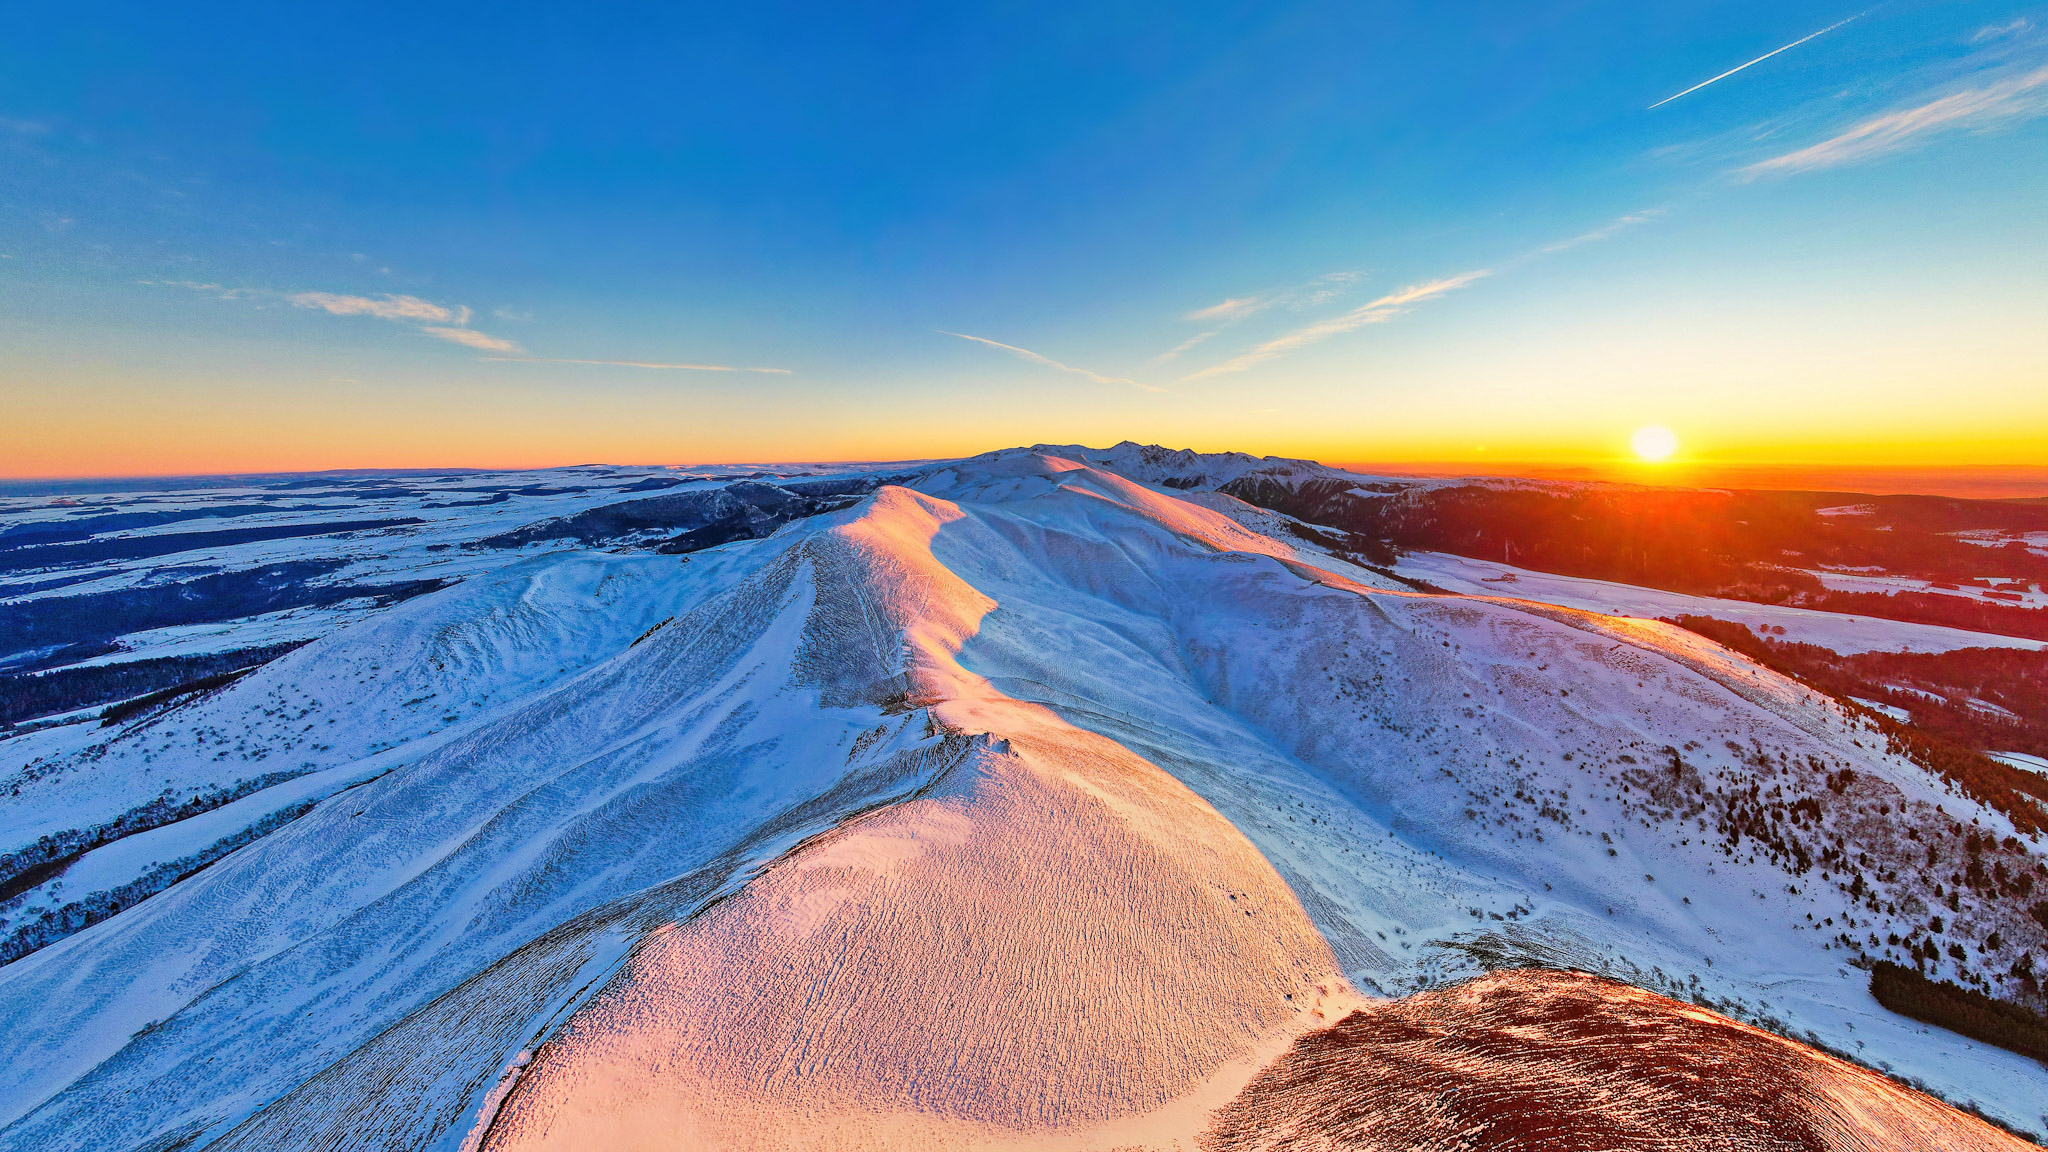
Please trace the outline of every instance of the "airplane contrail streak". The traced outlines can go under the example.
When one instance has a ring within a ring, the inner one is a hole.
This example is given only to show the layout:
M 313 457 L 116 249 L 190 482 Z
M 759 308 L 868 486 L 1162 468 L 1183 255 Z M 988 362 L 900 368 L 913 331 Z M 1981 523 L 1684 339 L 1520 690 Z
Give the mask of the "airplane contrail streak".
M 1869 10 L 1865 10 L 1802 38 L 1794 41 L 1649 106 L 1647 110 L 1652 110 L 1719 81 L 1779 54 L 1839 28 L 1867 14 Z
M 1161 392 L 1165 390 L 1127 378 L 1109 377 L 1089 370 L 1068 365 L 1027 349 L 982 337 L 945 330 L 936 330 L 941 334 L 949 335 L 1008 351 L 1019 357 L 1063 372 L 1085 377 L 1098 383 L 1111 384 L 1129 384 L 1146 391 Z

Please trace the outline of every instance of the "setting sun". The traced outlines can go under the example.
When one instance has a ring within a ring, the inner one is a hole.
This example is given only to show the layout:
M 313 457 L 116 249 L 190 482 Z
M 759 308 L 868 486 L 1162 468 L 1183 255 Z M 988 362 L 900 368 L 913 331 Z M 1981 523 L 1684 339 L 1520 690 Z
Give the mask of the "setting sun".
M 1636 430 L 1631 439 L 1632 450 L 1640 460 L 1651 463 L 1659 463 L 1670 459 L 1676 452 L 1679 446 L 1677 438 L 1670 429 L 1660 426 L 1649 426 Z

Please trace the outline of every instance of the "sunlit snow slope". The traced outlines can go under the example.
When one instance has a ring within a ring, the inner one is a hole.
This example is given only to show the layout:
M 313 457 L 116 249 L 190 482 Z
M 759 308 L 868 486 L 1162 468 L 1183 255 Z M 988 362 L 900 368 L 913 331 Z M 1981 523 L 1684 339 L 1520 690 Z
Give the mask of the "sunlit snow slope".
M 1464 1000 L 1378 1000 L 1505 968 L 1576 967 L 1707 1004 L 1912 1079 L 2036 1132 L 2048 1076 L 2038 1064 L 1891 1016 L 1869 999 L 1849 947 L 1925 910 L 1906 880 L 1858 885 L 1724 841 L 1716 821 L 1765 795 L 1811 797 L 1798 831 L 1815 849 L 1846 832 L 1867 853 L 2010 829 L 1896 757 L 1835 705 L 1686 632 L 1517 601 L 1416 594 L 1141 483 L 1044 452 L 1013 451 L 942 467 L 846 509 L 682 559 L 565 553 L 417 600 L 319 642 L 39 782 L 110 818 L 211 776 L 195 757 L 265 723 L 302 733 L 317 772 L 285 823 L 122 912 L 0 968 L 0 1148 L 676 1148 L 1257 1147 L 1268 1128 L 1320 1140 L 1316 1109 L 1412 1108 L 1418 1081 L 1376 1083 L 1373 1060 L 1454 1049 L 1567 999 L 1587 1028 L 1716 1028 L 1762 1092 L 1788 1067 L 1803 1078 L 1769 1116 L 1810 1138 L 1725 1147 L 2002 1147 L 2009 1138 L 1924 1096 L 1689 1006 L 1615 985 L 1471 984 Z M 1596 1064 L 1496 1053 L 1554 1111 L 1611 1082 L 1665 1093 L 1672 1070 L 1644 1042 Z M 2018 947 L 2042 949 L 2042 929 L 2013 910 L 1962 904 Z M 1315 1053 L 1339 1053 L 1321 1077 L 1300 1075 Z

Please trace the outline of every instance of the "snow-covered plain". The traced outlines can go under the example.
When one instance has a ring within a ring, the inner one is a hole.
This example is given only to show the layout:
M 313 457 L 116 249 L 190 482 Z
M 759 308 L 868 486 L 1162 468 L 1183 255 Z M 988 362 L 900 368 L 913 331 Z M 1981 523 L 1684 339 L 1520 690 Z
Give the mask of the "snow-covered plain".
M 2014 767 L 2048 776 L 2048 758 L 2017 752 L 1990 753 L 1990 755 L 1995 759 Z
M 2015 542 L 2021 543 L 2030 551 L 2040 555 L 2048 555 L 2048 532 L 2014 533 L 1988 532 L 1963 532 L 1956 534 L 1957 538 L 1969 543 L 1986 547 L 2003 547 Z
M 2033 590 L 2027 584 L 2009 578 L 1989 577 L 1993 586 L 1960 586 L 1916 578 L 1823 570 L 1812 573 L 1828 590 L 1855 593 L 1891 594 L 1904 592 L 1941 595 L 1974 601 L 1989 601 L 2036 609 L 2048 607 L 2048 592 Z
M 1526 599 L 1610 615 L 1654 619 L 1684 615 L 1710 616 L 1759 628 L 1784 629 L 1781 639 L 1823 646 L 1844 654 L 1878 651 L 1941 652 L 1965 648 L 2048 648 L 2048 642 L 1940 626 L 1679 593 L 1633 585 L 1540 572 L 1499 563 L 1443 553 L 1418 552 L 1402 557 L 1398 571 L 1450 591 L 1475 595 Z M 1830 573 L 1820 575 L 1828 587 L 1846 591 L 1924 590 L 1926 582 L 1842 576 Z
M 1923 919 L 1929 897 L 1910 874 L 1848 892 L 1845 871 L 1790 871 L 1751 839 L 1727 850 L 1715 821 L 1762 796 L 1811 800 L 1796 837 L 1874 854 L 1960 848 L 1949 822 L 2006 836 L 2012 829 L 1901 758 L 1833 703 L 1677 628 L 1557 607 L 1517 587 L 1486 597 L 1424 595 L 1259 529 L 1269 520 L 1212 496 L 1193 501 L 1052 451 L 1017 450 L 927 469 L 848 508 L 685 557 L 572 549 L 533 553 L 346 626 L 214 694 L 82 749 L 45 741 L 0 812 L 0 853 L 86 848 L 69 866 L 0 906 L 10 937 L 153 875 L 162 890 L 0 968 L 0 1148 L 1186 1147 L 1297 1038 L 1360 1005 L 1505 967 L 1576 967 L 1704 1003 L 1916 1081 L 2022 1129 L 2048 1130 L 2042 1066 L 1889 1014 L 1847 961 Z M 1962 901 L 1951 935 L 2042 950 L 2041 928 L 2013 909 Z M 121 836 L 122 823 L 197 798 L 204 813 Z M 1937 1122 L 1992 1147 L 2004 1137 L 1939 1108 Z M 1850 1118 L 1856 1147 L 1914 1146 Z

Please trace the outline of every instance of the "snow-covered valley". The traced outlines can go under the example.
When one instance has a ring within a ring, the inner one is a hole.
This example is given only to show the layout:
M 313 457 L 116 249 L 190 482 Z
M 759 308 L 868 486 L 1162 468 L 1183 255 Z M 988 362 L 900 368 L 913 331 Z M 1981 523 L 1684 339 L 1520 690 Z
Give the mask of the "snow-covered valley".
M 83 643 L 116 648 L 65 665 L 311 640 L 234 678 L 108 723 L 46 724 L 1 741 L 0 1148 L 1405 1147 L 1360 1115 L 1419 1118 L 1414 1096 L 1374 1096 L 1374 1062 L 1463 1050 L 1519 1012 L 1644 1022 L 1742 1066 L 1727 1092 L 1798 1080 L 1772 1114 L 1823 1148 L 2012 1147 L 2016 1140 L 1901 1083 L 2037 1135 L 2048 1129 L 2048 1069 L 2028 1058 L 1892 1013 L 1871 997 L 1867 963 L 1883 958 L 2016 995 L 2020 956 L 2048 957 L 2048 928 L 1997 887 L 1948 881 L 1962 861 L 2005 884 L 2045 876 L 2041 838 L 1893 749 L 1869 718 L 1708 640 L 1586 586 L 1468 574 L 1429 556 L 1369 569 L 1216 488 L 1271 462 L 1043 447 L 920 466 L 664 477 L 606 473 L 606 491 L 548 494 L 543 516 L 482 502 L 442 524 L 416 506 L 453 503 L 446 490 L 374 510 L 390 537 L 307 535 L 208 543 L 212 576 L 288 563 L 328 565 L 310 581 L 407 590 L 132 631 L 30 635 L 20 653 Z M 81 580 L 25 573 L 5 606 L 182 581 L 139 543 L 76 556 Z M 1816 639 L 1942 652 L 1957 630 L 1747 605 Z M 1540 1089 L 1560 1109 L 1605 1083 L 1680 1075 L 1647 1040 L 1598 1062 L 1557 1060 Z M 1442 1067 L 1430 1093 L 1475 1077 L 1544 1077 L 1540 1060 L 1492 1050 Z M 446 481 L 479 493 L 574 487 L 535 475 Z M 622 511 L 621 506 L 748 483 L 778 490 Z M 1620 983 L 1545 984 L 1534 970 L 1582 972 Z M 268 619 L 290 611 L 325 613 L 296 633 Z M 1413 1016 L 1439 1040 L 1392 1037 Z

